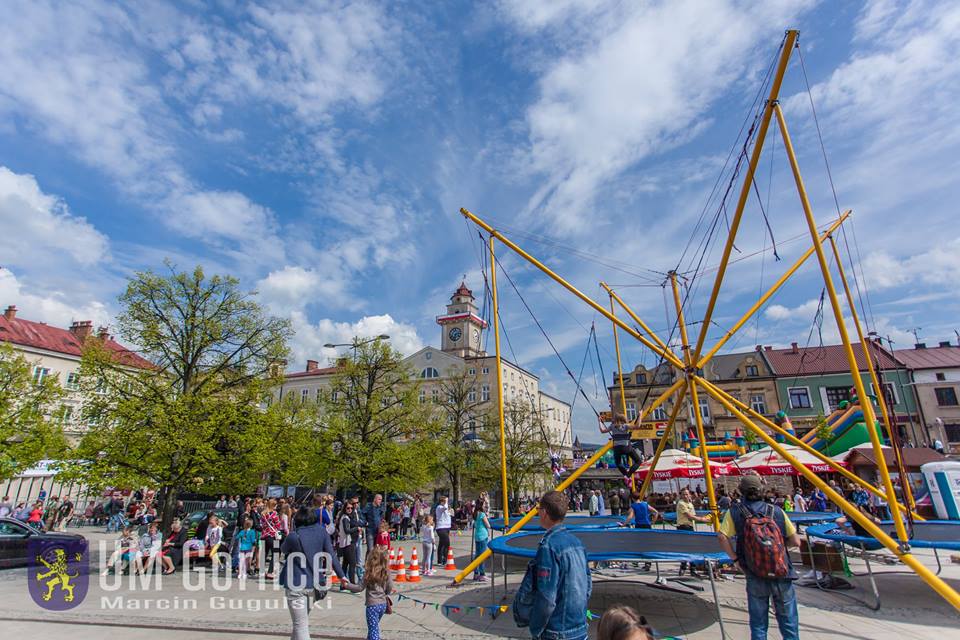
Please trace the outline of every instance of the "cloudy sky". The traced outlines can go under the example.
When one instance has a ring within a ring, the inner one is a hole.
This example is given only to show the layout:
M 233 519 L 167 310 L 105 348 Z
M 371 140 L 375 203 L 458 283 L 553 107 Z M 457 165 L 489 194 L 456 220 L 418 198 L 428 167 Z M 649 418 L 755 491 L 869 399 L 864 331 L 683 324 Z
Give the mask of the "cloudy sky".
M 17 304 L 23 317 L 63 326 L 78 318 L 109 325 L 125 280 L 135 269 L 162 268 L 163 260 L 239 276 L 275 313 L 291 317 L 297 330 L 290 367 L 335 355 L 321 345 L 386 332 L 404 353 L 440 341 L 434 319 L 463 275 L 482 299 L 483 284 L 476 231 L 457 213 L 461 205 L 483 216 L 601 302 L 607 300 L 597 282 L 606 280 L 665 337 L 674 321 L 664 313 L 663 274 L 674 267 L 682 273 L 692 332 L 697 332 L 726 229 L 720 201 L 733 165 L 726 163 L 787 27 L 798 27 L 806 78 L 796 54 L 783 87 L 783 101 L 818 222 L 838 216 L 809 102 L 813 98 L 840 207 L 855 212 L 841 243 L 845 260 L 860 265 L 869 325 L 906 348 L 916 327 L 926 342 L 955 339 L 960 274 L 958 104 L 960 93 L 960 5 L 954 2 L 740 2 L 729 0 L 654 2 L 532 0 L 473 3 L 337 2 L 31 2 L 8 6 L 0 33 L 0 305 Z M 719 335 L 809 244 L 780 136 L 770 134 L 709 337 Z M 572 369 L 579 374 L 591 323 L 595 321 L 607 380 L 614 366 L 610 323 L 504 251 L 502 263 Z M 820 332 L 811 330 L 822 285 L 812 261 L 729 346 L 748 350 L 756 344 L 820 343 Z M 513 290 L 504 281 L 502 315 L 517 361 L 543 377 L 545 389 L 570 401 L 575 388 Z M 627 363 L 655 364 L 655 357 L 628 339 L 623 350 Z M 580 434 L 594 432 L 582 399 L 576 415 Z M 590 397 L 603 388 L 587 363 L 584 384 Z M 821 329 L 825 342 L 838 335 L 829 317 Z

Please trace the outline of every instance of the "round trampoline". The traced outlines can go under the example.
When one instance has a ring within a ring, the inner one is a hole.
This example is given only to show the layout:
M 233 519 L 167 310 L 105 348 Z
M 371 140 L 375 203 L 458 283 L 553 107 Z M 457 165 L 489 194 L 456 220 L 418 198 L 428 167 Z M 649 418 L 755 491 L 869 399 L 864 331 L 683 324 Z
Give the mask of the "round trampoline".
M 617 528 L 624 520 L 623 516 L 567 516 L 564 520 L 564 525 L 570 529 L 600 529 Z M 544 532 L 537 519 L 535 518 L 522 527 L 520 531 L 535 532 Z M 503 518 L 490 518 L 491 527 L 496 530 L 506 530 Z M 522 516 L 511 517 L 511 525 L 520 520 Z
M 653 583 L 636 582 L 639 585 L 689 594 L 694 591 L 681 591 L 666 585 L 666 579 L 659 575 L 659 562 L 679 562 L 708 565 L 705 572 L 709 579 L 722 638 L 726 637 L 712 566 L 733 563 L 720 546 L 717 535 L 712 532 L 691 532 L 679 530 L 617 528 L 609 529 L 590 529 L 569 527 L 568 531 L 584 545 L 588 562 L 635 561 L 657 564 L 657 580 Z M 530 559 L 534 559 L 543 535 L 538 532 L 521 532 L 494 538 L 490 541 L 489 547 L 493 553 Z M 495 603 L 495 579 L 491 583 L 493 598 Z M 504 586 L 506 586 L 506 573 L 504 573 Z M 702 587 L 693 587 L 702 592 Z
M 913 523 L 913 536 L 910 540 L 910 546 L 918 548 L 960 550 L 960 521 L 933 520 Z M 830 540 L 857 547 L 861 547 L 867 550 L 876 550 L 884 547 L 876 538 L 858 536 L 846 533 L 834 523 L 827 523 L 810 527 L 807 531 L 809 536 Z M 889 535 L 896 540 L 896 532 L 892 521 L 884 521 L 879 526 Z M 835 514 L 837 518 L 843 514 Z
M 797 512 L 796 511 L 786 513 L 790 519 L 794 524 L 803 526 L 826 522 L 830 522 L 843 515 L 842 513 L 830 512 Z M 666 522 L 671 524 L 676 522 L 676 512 L 661 513 L 660 521 Z M 710 512 L 706 510 L 697 510 L 696 515 L 709 515 Z
M 693 532 L 672 530 L 630 529 L 622 528 L 603 530 L 575 529 L 570 527 L 570 532 L 581 541 L 585 548 L 588 561 L 634 560 L 656 562 L 708 562 L 730 563 L 730 559 L 720 546 L 716 534 L 709 532 Z M 490 546 L 494 553 L 534 559 L 541 538 L 540 534 L 523 532 L 492 539 Z

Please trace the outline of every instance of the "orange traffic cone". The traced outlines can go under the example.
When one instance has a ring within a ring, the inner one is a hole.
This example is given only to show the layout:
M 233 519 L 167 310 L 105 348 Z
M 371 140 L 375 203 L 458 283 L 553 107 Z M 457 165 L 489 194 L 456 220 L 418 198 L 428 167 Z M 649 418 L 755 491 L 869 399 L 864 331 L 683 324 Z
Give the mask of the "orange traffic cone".
M 397 564 L 397 574 L 394 579 L 395 582 L 407 582 L 406 574 L 406 570 L 402 548 L 398 549 Z
M 444 567 L 445 570 L 457 570 L 453 554 L 452 549 L 448 549 L 447 557 L 446 559 L 446 563 Z
M 421 581 L 417 551 L 416 545 L 411 550 L 411 561 L 409 570 L 409 574 L 407 577 L 407 582 L 419 582 Z
M 340 579 L 338 577 L 334 572 L 332 575 L 331 573 L 331 585 L 335 585 L 340 583 Z
M 392 575 L 396 575 L 397 568 L 396 563 L 395 549 L 389 548 L 388 565 L 388 569 Z

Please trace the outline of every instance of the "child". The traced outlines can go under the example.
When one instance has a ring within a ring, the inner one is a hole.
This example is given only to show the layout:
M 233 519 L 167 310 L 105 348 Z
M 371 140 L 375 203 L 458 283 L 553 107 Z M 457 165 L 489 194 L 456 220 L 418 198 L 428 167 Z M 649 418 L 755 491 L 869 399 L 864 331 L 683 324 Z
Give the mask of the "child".
M 381 521 L 378 530 L 375 540 L 376 547 L 387 550 L 391 549 L 390 528 L 386 521 Z
M 253 550 L 257 543 L 258 539 L 258 534 L 253 528 L 253 522 L 251 518 L 245 518 L 243 524 L 243 529 L 236 534 L 236 541 L 238 545 L 239 559 L 239 568 L 238 577 L 241 579 L 246 579 L 253 553 Z
M 124 562 L 135 569 L 139 567 L 141 554 L 139 544 L 139 540 L 136 534 L 136 529 L 132 526 L 128 525 L 122 529 L 120 537 L 117 542 L 116 549 L 108 561 L 105 569 L 102 575 L 106 575 L 112 570 L 116 573 L 122 573 L 124 568 Z
M 611 433 L 613 444 L 613 452 L 615 464 L 622 475 L 626 478 L 631 478 L 643 462 L 635 447 L 631 443 L 630 427 L 625 416 L 619 413 L 614 413 L 609 427 L 605 426 L 601 420 L 599 429 L 603 433 Z M 628 466 L 624 458 L 631 460 Z
M 211 566 L 215 569 L 220 569 L 220 561 L 217 552 L 222 541 L 222 526 L 218 517 L 214 515 L 209 518 L 208 527 L 205 536 L 205 546 L 208 552 L 208 556 L 211 560 Z
M 430 576 L 434 575 L 433 563 L 433 556 L 436 539 L 436 535 L 433 516 L 428 514 L 423 517 L 420 532 L 422 544 L 422 556 L 424 564 L 424 576 Z
M 653 636 L 644 618 L 632 608 L 624 606 L 616 606 L 605 611 L 600 620 L 597 631 L 597 640 L 652 640 Z
M 380 640 L 380 620 L 385 613 L 390 610 L 390 601 L 388 596 L 397 592 L 389 575 L 387 552 L 379 545 L 368 554 L 365 562 L 363 584 L 366 591 L 366 614 L 368 629 L 367 640 Z

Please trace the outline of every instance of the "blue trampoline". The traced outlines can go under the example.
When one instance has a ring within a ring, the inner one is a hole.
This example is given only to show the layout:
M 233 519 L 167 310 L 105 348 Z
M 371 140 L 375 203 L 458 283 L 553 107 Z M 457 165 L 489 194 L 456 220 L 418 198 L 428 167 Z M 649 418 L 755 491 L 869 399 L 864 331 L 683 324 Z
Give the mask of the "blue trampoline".
M 787 515 L 794 524 L 803 526 L 826 522 L 831 522 L 844 514 L 833 512 L 795 512 L 788 512 Z M 660 520 L 671 524 L 676 522 L 676 512 L 660 513 Z M 710 512 L 706 510 L 696 510 L 697 515 L 709 515 Z
M 605 529 L 618 527 L 626 519 L 622 516 L 614 516 L 567 516 L 564 520 L 564 524 L 567 528 L 574 529 Z M 544 530 L 540 525 L 536 517 L 521 528 L 521 531 L 532 532 L 543 532 Z M 490 518 L 491 527 L 496 530 L 506 530 L 503 518 Z M 523 516 L 511 517 L 511 526 L 521 519 Z
M 693 532 L 673 530 L 631 529 L 620 528 L 603 530 L 570 528 L 570 532 L 584 544 L 588 561 L 602 562 L 619 560 L 661 562 L 730 563 L 730 559 L 720 546 L 716 534 L 709 532 Z M 542 535 L 535 533 L 522 532 L 494 538 L 489 545 L 494 553 L 534 559 Z
M 931 520 L 933 521 L 914 522 L 912 529 L 913 534 L 909 542 L 910 547 L 936 549 L 960 550 L 960 521 Z M 869 550 L 877 550 L 885 547 L 879 541 L 872 537 L 865 537 L 853 535 L 846 532 L 833 522 L 810 527 L 807 531 L 809 536 L 825 539 Z M 897 537 L 893 521 L 884 521 L 878 526 L 896 541 Z M 838 517 L 843 514 L 834 514 Z

